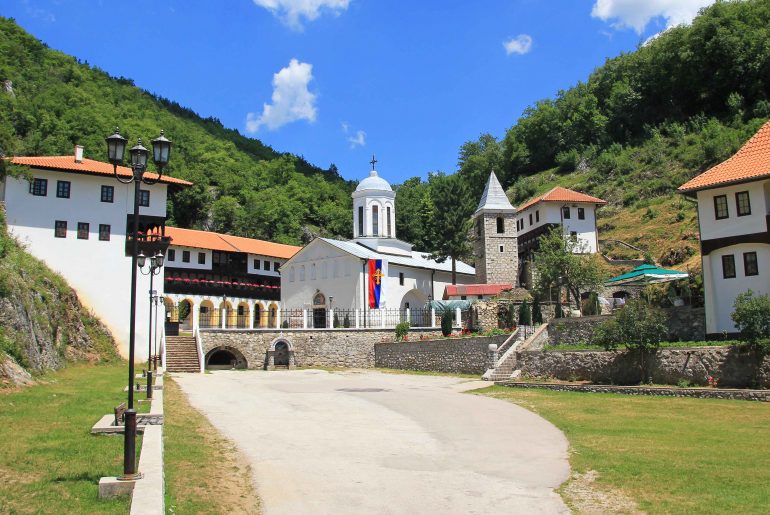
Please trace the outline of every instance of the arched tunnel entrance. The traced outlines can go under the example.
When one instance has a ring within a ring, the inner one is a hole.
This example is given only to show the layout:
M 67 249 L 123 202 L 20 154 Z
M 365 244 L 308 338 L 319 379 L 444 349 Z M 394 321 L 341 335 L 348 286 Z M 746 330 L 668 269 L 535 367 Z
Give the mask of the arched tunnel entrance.
M 208 352 L 206 356 L 206 369 L 213 370 L 247 369 L 247 361 L 241 352 L 236 349 L 228 347 L 218 347 Z

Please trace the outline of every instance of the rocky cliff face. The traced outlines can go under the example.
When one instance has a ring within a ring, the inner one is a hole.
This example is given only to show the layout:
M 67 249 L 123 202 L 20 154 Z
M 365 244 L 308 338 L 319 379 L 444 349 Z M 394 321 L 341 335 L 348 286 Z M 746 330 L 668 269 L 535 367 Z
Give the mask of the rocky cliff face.
M 68 361 L 83 360 L 95 361 L 118 359 L 115 343 L 109 332 L 94 315 L 88 312 L 79 302 L 76 294 L 63 279 L 27 253 L 14 241 L 7 237 L 0 210 L 0 384 L 25 384 L 30 378 L 26 371 L 33 374 L 63 367 Z

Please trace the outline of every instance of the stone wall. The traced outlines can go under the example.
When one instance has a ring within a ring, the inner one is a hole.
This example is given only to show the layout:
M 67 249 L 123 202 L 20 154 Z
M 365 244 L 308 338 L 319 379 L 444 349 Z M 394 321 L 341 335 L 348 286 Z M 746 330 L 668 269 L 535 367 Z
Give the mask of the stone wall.
M 259 369 L 264 367 L 266 355 L 271 343 L 277 338 L 281 337 L 289 342 L 293 351 L 296 365 L 306 367 L 331 367 L 370 368 L 375 366 L 374 344 L 384 341 L 393 341 L 395 337 L 394 329 L 343 329 L 279 330 L 231 330 L 205 329 L 200 332 L 204 356 L 208 356 L 211 351 L 217 349 L 234 349 L 240 352 L 246 360 L 246 368 Z M 434 329 L 410 329 L 410 338 L 420 334 L 435 336 L 438 332 Z
M 558 391 L 564 391 L 598 393 L 610 393 L 630 395 L 642 395 L 697 398 L 709 398 L 733 400 L 742 400 L 770 402 L 770 390 L 742 389 L 699 388 L 661 387 L 637 386 L 617 386 L 582 384 L 556 383 L 531 383 L 511 381 L 503 381 L 496 384 L 508 387 L 530 389 L 546 389 Z
M 596 316 L 554 319 L 549 322 L 549 339 L 551 345 L 572 345 L 589 343 L 593 332 L 597 326 L 613 317 L 613 314 Z M 701 308 L 680 307 L 663 310 L 668 318 L 669 333 L 665 338 L 670 341 L 703 341 L 705 337 L 705 310 Z
M 654 356 L 648 357 L 651 382 L 657 384 L 677 384 L 683 380 L 695 385 L 707 385 L 709 375 L 717 379 L 720 387 L 739 387 L 758 386 L 764 388 L 770 387 L 770 356 L 764 358 L 760 365 L 753 354 L 739 351 L 732 347 L 698 347 L 694 348 L 660 349 Z M 639 355 L 625 351 L 567 351 L 533 352 L 517 352 L 517 365 L 523 376 L 533 378 L 552 378 L 571 381 L 587 381 L 610 384 L 639 384 L 642 379 Z
M 429 340 L 409 342 L 379 343 L 375 345 L 375 363 L 377 367 L 405 370 L 414 370 L 453 373 L 483 374 L 486 370 L 488 363 L 488 348 L 490 344 L 502 345 L 510 335 L 506 334 L 492 337 L 475 337 Z
M 483 332 L 498 328 L 498 314 L 501 309 L 509 309 L 509 305 L 516 311 L 516 320 L 522 301 L 513 301 L 493 299 L 489 299 L 484 301 L 475 301 L 471 307 L 471 325 L 475 330 Z M 540 304 L 541 313 L 544 323 L 554 319 L 556 303 L 545 302 Z M 531 309 L 532 303 L 530 299 L 529 303 Z

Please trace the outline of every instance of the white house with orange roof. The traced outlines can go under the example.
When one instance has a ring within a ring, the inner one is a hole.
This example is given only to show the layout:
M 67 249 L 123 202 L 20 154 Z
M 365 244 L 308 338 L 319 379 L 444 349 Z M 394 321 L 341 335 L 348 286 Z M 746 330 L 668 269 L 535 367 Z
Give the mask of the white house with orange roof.
M 8 231 L 32 254 L 64 277 L 77 293 L 80 301 L 105 323 L 117 341 L 119 350 L 124 356 L 128 356 L 131 271 L 130 245 L 126 236 L 132 226 L 134 186 L 120 183 L 114 177 L 112 164 L 83 158 L 83 146 L 76 146 L 74 155 L 46 157 L 10 157 L 12 164 L 29 167 L 29 179 L 6 176 L 0 184 L 0 198 L 5 204 Z M 168 188 L 185 187 L 192 183 L 165 175 L 158 183 L 141 187 L 139 227 L 143 241 L 149 233 L 164 238 Z M 147 359 L 150 278 L 140 274 L 137 286 L 136 353 L 137 360 Z M 118 167 L 117 173 L 124 178 L 132 176 L 130 168 Z M 155 281 L 156 289 L 162 295 L 162 281 Z
M 677 192 L 697 200 L 701 248 L 707 336 L 715 337 L 724 333 L 735 334 L 737 330 L 731 318 L 736 297 L 749 289 L 760 294 L 770 294 L 770 122 L 768 122 L 734 155 L 679 187 Z
M 172 239 L 166 252 L 164 284 L 167 319 L 166 330 L 168 335 L 178 334 L 179 324 L 183 329 L 194 330 L 198 328 L 275 328 L 279 325 L 281 292 L 280 267 L 290 258 L 299 251 L 300 247 L 241 237 L 204 231 L 166 227 L 166 235 Z M 181 303 L 188 304 L 183 311 L 190 314 L 179 320 Z

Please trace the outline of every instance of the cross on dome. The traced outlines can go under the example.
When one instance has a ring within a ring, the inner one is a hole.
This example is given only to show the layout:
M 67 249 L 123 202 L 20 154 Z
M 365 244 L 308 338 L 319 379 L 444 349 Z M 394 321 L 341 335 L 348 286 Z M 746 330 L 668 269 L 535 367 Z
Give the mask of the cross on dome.
M 374 172 L 375 168 L 375 164 L 379 161 L 376 160 L 374 153 L 372 156 L 372 161 L 371 159 L 370 164 L 372 165 L 372 169 Z

